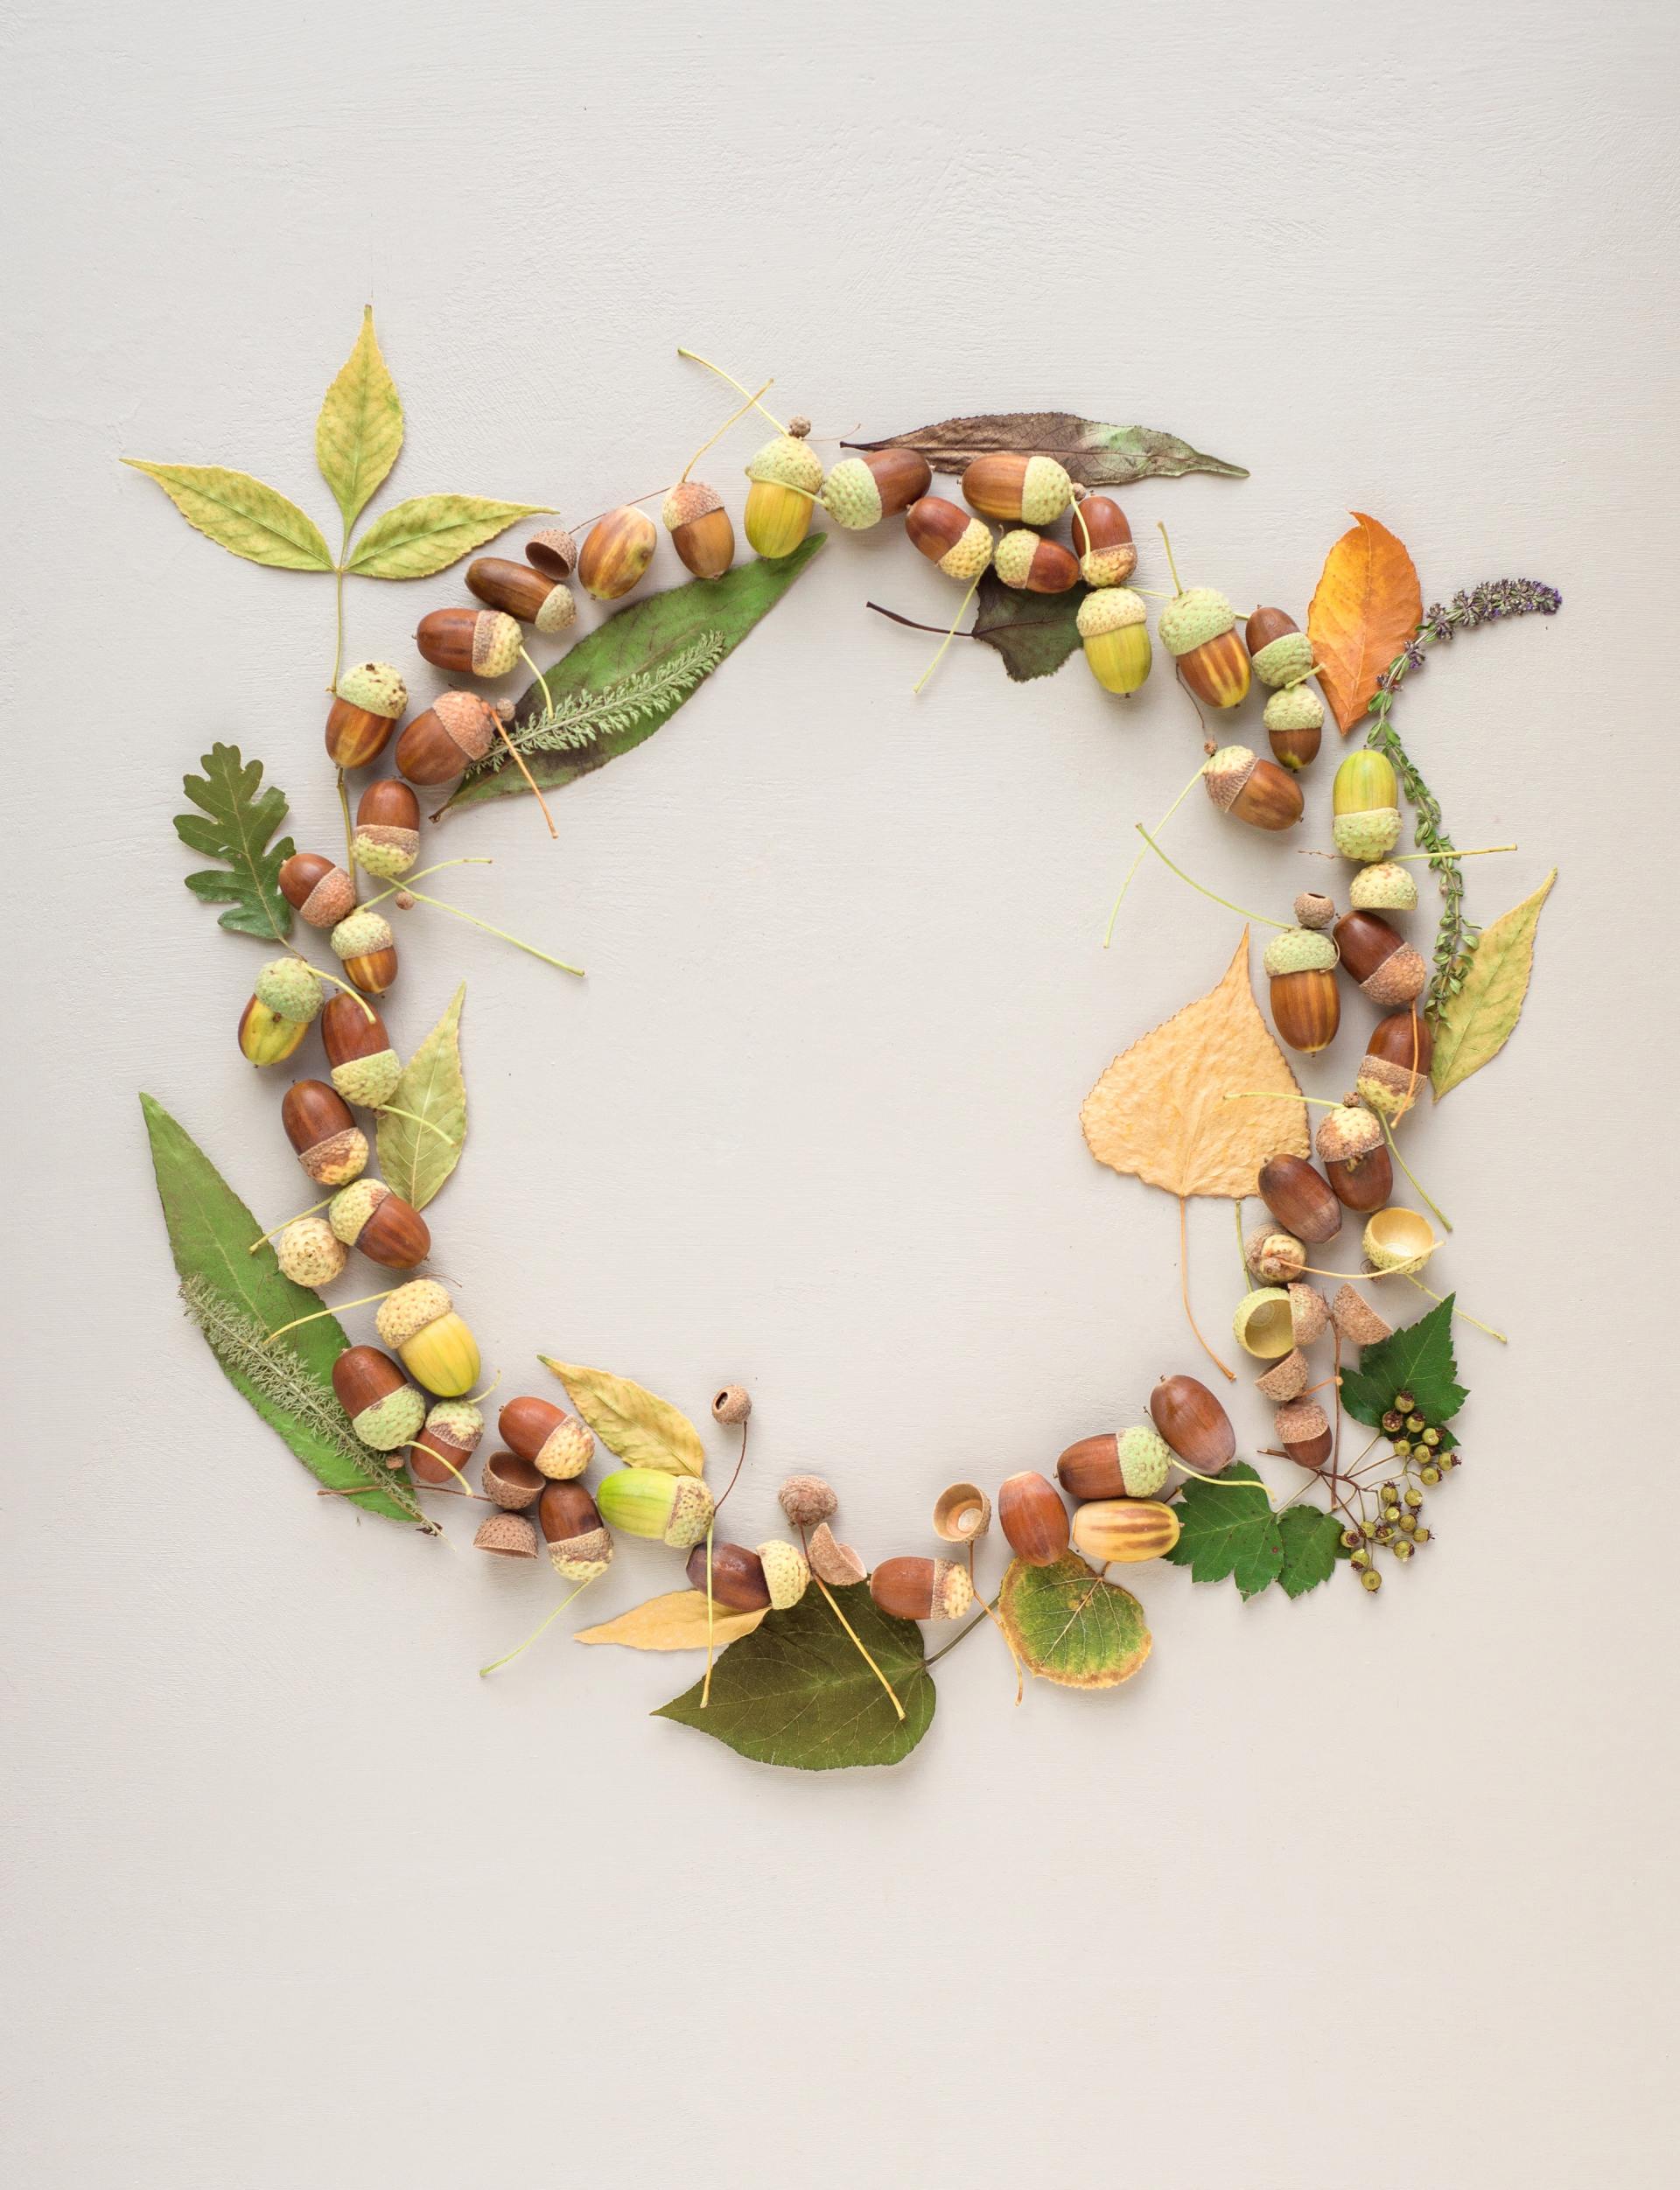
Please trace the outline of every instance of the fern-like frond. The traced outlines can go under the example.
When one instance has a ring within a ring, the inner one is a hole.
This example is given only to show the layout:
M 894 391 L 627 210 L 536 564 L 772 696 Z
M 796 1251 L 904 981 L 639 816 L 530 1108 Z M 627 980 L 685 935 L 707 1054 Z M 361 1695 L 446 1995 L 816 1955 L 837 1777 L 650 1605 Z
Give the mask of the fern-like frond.
M 668 713 L 686 698 L 723 659 L 728 646 L 724 632 L 710 629 L 660 661 L 619 679 L 598 691 L 575 691 L 509 731 L 512 746 L 523 752 L 580 750 L 605 737 L 618 734 L 654 716 Z M 494 774 L 511 758 L 506 745 L 498 745 L 471 774 Z

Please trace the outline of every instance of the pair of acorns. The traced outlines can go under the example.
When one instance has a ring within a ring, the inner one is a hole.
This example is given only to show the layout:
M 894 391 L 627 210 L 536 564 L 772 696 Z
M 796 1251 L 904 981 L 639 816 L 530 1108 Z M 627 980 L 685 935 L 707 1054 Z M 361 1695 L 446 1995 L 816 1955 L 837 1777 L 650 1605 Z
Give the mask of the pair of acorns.
M 1319 892 L 1302 892 L 1293 905 L 1298 925 L 1272 937 L 1263 955 L 1273 1022 L 1280 1039 L 1299 1053 L 1312 1054 L 1326 1046 L 1339 1032 L 1340 1008 L 1338 967 L 1353 977 L 1369 1001 L 1390 1013 L 1369 1039 L 1369 1055 L 1382 1062 L 1385 1069 L 1369 1076 L 1361 1066 L 1361 1096 L 1391 1116 L 1410 1104 L 1432 1063 L 1432 1042 L 1427 1025 L 1414 1008 L 1428 981 L 1428 963 L 1386 919 L 1359 903 L 1338 918 L 1334 901 Z M 1378 1092 L 1375 1100 L 1362 1083 L 1368 1075 Z M 1356 881 L 1353 897 L 1368 901 L 1372 892 L 1359 891 Z
M 374 1322 L 381 1340 L 399 1357 L 370 1346 L 351 1346 L 336 1359 L 332 1372 L 335 1394 L 360 1442 L 387 1455 L 392 1466 L 401 1466 L 401 1452 L 418 1438 L 427 1420 L 428 1403 L 409 1377 L 440 1399 L 459 1400 L 477 1383 L 481 1366 L 478 1346 L 468 1326 L 454 1309 L 448 1290 L 436 1280 L 421 1278 L 396 1288 L 382 1300 Z

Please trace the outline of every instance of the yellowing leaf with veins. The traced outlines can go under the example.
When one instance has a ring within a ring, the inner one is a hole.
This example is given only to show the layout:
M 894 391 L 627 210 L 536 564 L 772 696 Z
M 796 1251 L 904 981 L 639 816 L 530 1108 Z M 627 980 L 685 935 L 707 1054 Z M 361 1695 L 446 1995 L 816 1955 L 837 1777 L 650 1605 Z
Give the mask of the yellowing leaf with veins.
M 1554 868 L 1541 885 L 1522 902 L 1492 923 L 1481 935 L 1461 989 L 1450 1000 L 1436 1024 L 1432 1086 L 1438 1100 L 1492 1060 L 1502 1049 L 1514 1030 L 1528 990 L 1539 914 L 1558 874 Z
M 561 1380 L 580 1416 L 601 1442 L 629 1466 L 695 1476 L 704 1475 L 705 1459 L 704 1445 L 691 1421 L 672 1404 L 632 1381 L 604 1371 L 539 1354 L 540 1361 Z
M 670 1651 L 707 1647 L 707 1600 L 704 1591 L 687 1589 L 660 1595 L 605 1623 L 576 1633 L 574 1641 L 589 1645 L 616 1644 L 643 1650 Z M 718 1649 L 755 1629 L 765 1616 L 764 1611 L 729 1611 L 713 1600 L 711 1641 Z
M 1098 1161 L 1173 1194 L 1239 1197 L 1255 1193 L 1258 1168 L 1271 1156 L 1311 1154 L 1305 1106 L 1291 1067 L 1262 1018 L 1252 993 L 1248 971 L 1248 930 L 1218 985 L 1133 1044 L 1105 1070 L 1081 1109 L 1085 1140 Z M 1226 1101 L 1227 1095 L 1268 1096 L 1265 1100 Z

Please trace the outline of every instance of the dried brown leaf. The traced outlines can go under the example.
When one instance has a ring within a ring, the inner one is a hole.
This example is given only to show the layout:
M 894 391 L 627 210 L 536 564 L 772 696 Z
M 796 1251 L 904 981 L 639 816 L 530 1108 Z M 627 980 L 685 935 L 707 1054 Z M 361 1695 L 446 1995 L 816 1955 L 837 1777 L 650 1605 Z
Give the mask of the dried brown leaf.
M 844 444 L 872 451 L 906 447 L 921 454 L 934 472 L 958 473 L 979 455 L 1000 452 L 1041 454 L 1056 458 L 1076 481 L 1091 487 L 1124 486 L 1148 477 L 1177 477 L 1197 472 L 1238 478 L 1249 476 L 1243 468 L 1199 451 L 1175 435 L 1138 426 L 1120 426 L 1088 420 L 1064 410 L 975 416 L 949 419 L 875 441 Z

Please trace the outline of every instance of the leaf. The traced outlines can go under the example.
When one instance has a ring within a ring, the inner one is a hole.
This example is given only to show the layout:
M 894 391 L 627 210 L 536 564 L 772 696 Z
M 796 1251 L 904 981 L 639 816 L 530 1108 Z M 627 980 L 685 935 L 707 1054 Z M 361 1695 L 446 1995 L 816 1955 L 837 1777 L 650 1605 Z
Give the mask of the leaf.
M 648 1651 L 673 1651 L 708 1647 L 707 1597 L 703 1590 L 685 1589 L 657 1596 L 606 1623 L 577 1632 L 572 1640 L 586 1645 L 614 1644 Z M 738 1612 L 726 1609 L 712 1600 L 711 1641 L 718 1648 L 753 1631 L 766 1616 L 763 1611 Z
M 1174 435 L 1138 426 L 1116 426 L 1088 420 L 1064 410 L 986 415 L 950 419 L 876 441 L 842 444 L 870 451 L 898 447 L 916 450 L 937 472 L 958 473 L 978 455 L 1000 451 L 1054 456 L 1077 482 L 1091 487 L 1123 486 L 1149 477 L 1179 477 L 1193 472 L 1240 478 L 1250 476 L 1244 468 L 1201 453 Z
M 229 1380 L 325 1486 L 342 1491 L 371 1483 L 378 1487 L 353 1501 L 357 1508 L 430 1526 L 403 1470 L 395 1470 L 354 1438 L 331 1386 L 331 1366 L 349 1342 L 335 1318 L 324 1316 L 269 1346 L 268 1333 L 319 1307 L 319 1296 L 284 1277 L 270 1245 L 248 1253 L 258 1222 L 177 1122 L 154 1099 L 144 1093 L 141 1101 L 171 1245 L 187 1310 Z M 220 1485 L 206 1479 L 207 1492 Z
M 248 474 L 220 467 L 154 463 L 123 458 L 122 462 L 156 479 L 192 526 L 234 555 L 270 567 L 304 570 L 332 570 L 335 564 L 324 538 L 311 519 L 291 501 Z
M 1432 1082 L 1437 1101 L 1490 1061 L 1504 1046 L 1517 1022 L 1528 990 L 1539 913 L 1558 876 L 1555 867 L 1534 893 L 1492 923 L 1480 935 L 1461 985 L 1435 1020 Z
M 562 1362 L 545 1354 L 537 1358 L 564 1383 L 579 1413 L 598 1438 L 628 1466 L 696 1476 L 704 1475 L 705 1458 L 700 1438 L 692 1423 L 676 1408 L 635 1382 L 600 1370 Z
M 1259 1166 L 1273 1154 L 1310 1154 L 1304 1103 L 1270 1099 L 1226 1101 L 1226 1095 L 1301 1095 L 1290 1067 L 1262 1019 L 1249 984 L 1247 929 L 1219 985 L 1137 1041 L 1108 1067 L 1082 1108 L 1081 1121 L 1088 1144 L 1097 1161 L 1178 1195 L 1242 1197 L 1253 1193 Z
M 1376 520 L 1355 511 L 1356 524 L 1336 542 L 1326 559 L 1309 608 L 1308 625 L 1320 682 L 1344 735 L 1362 719 L 1384 672 L 1412 637 L 1421 622 L 1423 606 L 1418 573 L 1404 544 Z
M 1004 1576 L 998 1609 L 1000 1621 L 1023 1662 L 1035 1675 L 1062 1686 L 1089 1690 L 1115 1687 L 1133 1676 L 1151 1653 L 1152 1640 L 1140 1603 L 1127 1590 L 1098 1578 L 1082 1559 L 1070 1551 L 1050 1566 L 1033 1567 L 1017 1558 Z
M 547 506 L 528 506 L 457 494 L 434 494 L 405 500 L 381 515 L 360 535 L 345 565 L 346 570 L 364 577 L 410 581 L 436 574 L 526 517 L 544 512 Z
M 376 1147 L 384 1183 L 416 1209 L 423 1209 L 436 1196 L 459 1161 L 466 1131 L 466 1100 L 460 1056 L 458 1029 L 465 993 L 465 983 L 458 987 L 444 1013 L 417 1047 L 389 1100 L 392 1109 L 379 1111 Z M 405 1111 L 428 1123 L 424 1126 L 392 1112 Z
M 1450 1296 L 1412 1323 L 1396 1329 L 1388 1340 L 1362 1350 L 1357 1368 L 1343 1369 L 1340 1401 L 1351 1417 L 1376 1428 L 1398 1392 L 1407 1391 L 1427 1422 L 1439 1428 L 1459 1412 L 1469 1395 L 1459 1383 L 1452 1334 L 1454 1295 Z
M 979 583 L 976 619 L 970 635 L 992 647 L 1002 658 L 1011 681 L 1024 682 L 1054 674 L 1082 645 L 1075 622 L 1080 604 L 1089 589 L 1082 584 L 1057 595 L 1032 594 L 1004 585 L 990 570 Z
M 787 558 L 744 562 L 715 581 L 697 579 L 630 605 L 578 641 L 546 676 L 551 703 L 540 682 L 532 685 L 521 701 L 513 737 L 542 787 L 556 789 L 632 750 L 654 733 L 781 598 L 823 544 L 826 535 L 813 534 Z M 528 794 L 519 771 L 506 766 L 505 747 L 497 758 L 468 771 L 460 786 L 432 818 L 494 798 Z
M 1261 1592 L 1278 1577 L 1284 1564 L 1284 1548 L 1278 1517 L 1272 1513 L 1262 1479 L 1248 1462 L 1230 1463 L 1213 1481 L 1188 1479 L 1177 1505 L 1181 1530 L 1175 1544 L 1164 1556 L 1170 1563 L 1189 1568 L 1193 1581 L 1200 1583 L 1233 1578 L 1245 1600 Z M 1217 1487 L 1232 1483 L 1250 1483 L 1257 1487 L 1251 1496 Z
M 205 775 L 183 778 L 184 794 L 201 812 L 174 816 L 176 833 L 191 850 L 227 863 L 224 866 L 195 871 L 185 878 L 186 886 L 203 902 L 229 906 L 218 919 L 222 928 L 281 942 L 291 933 L 293 913 L 278 885 L 278 869 L 295 850 L 290 836 L 271 846 L 269 841 L 287 814 L 287 797 L 276 786 L 262 787 L 262 763 L 244 761 L 238 747 L 217 744 L 200 759 Z
M 750 1759 L 786 1767 L 820 1770 L 895 1764 L 917 1746 L 932 1723 L 935 1706 L 934 1684 L 926 1668 L 921 1630 L 915 1623 L 886 1617 L 875 1606 L 865 1582 L 833 1591 L 834 1599 L 893 1688 L 906 1715 L 900 1722 L 882 1688 L 821 1593 L 813 1588 L 790 1610 L 768 1614 L 755 1632 L 726 1649 L 713 1668 L 709 1706 L 701 1708 L 704 1683 L 698 1683 L 654 1713 L 703 1732 Z
M 317 421 L 316 447 L 318 466 L 340 509 L 346 528 L 351 526 L 392 468 L 403 440 L 403 416 L 396 388 L 382 357 L 374 332 L 373 308 L 368 305 L 351 354 L 329 388 Z
M 1283 1546 L 1283 1564 L 1278 1578 L 1284 1592 L 1292 1599 L 1318 1586 L 1331 1577 L 1343 1551 L 1340 1540 L 1342 1523 L 1339 1516 L 1317 1507 L 1298 1504 L 1291 1508 L 1279 1517 L 1278 1532 Z

